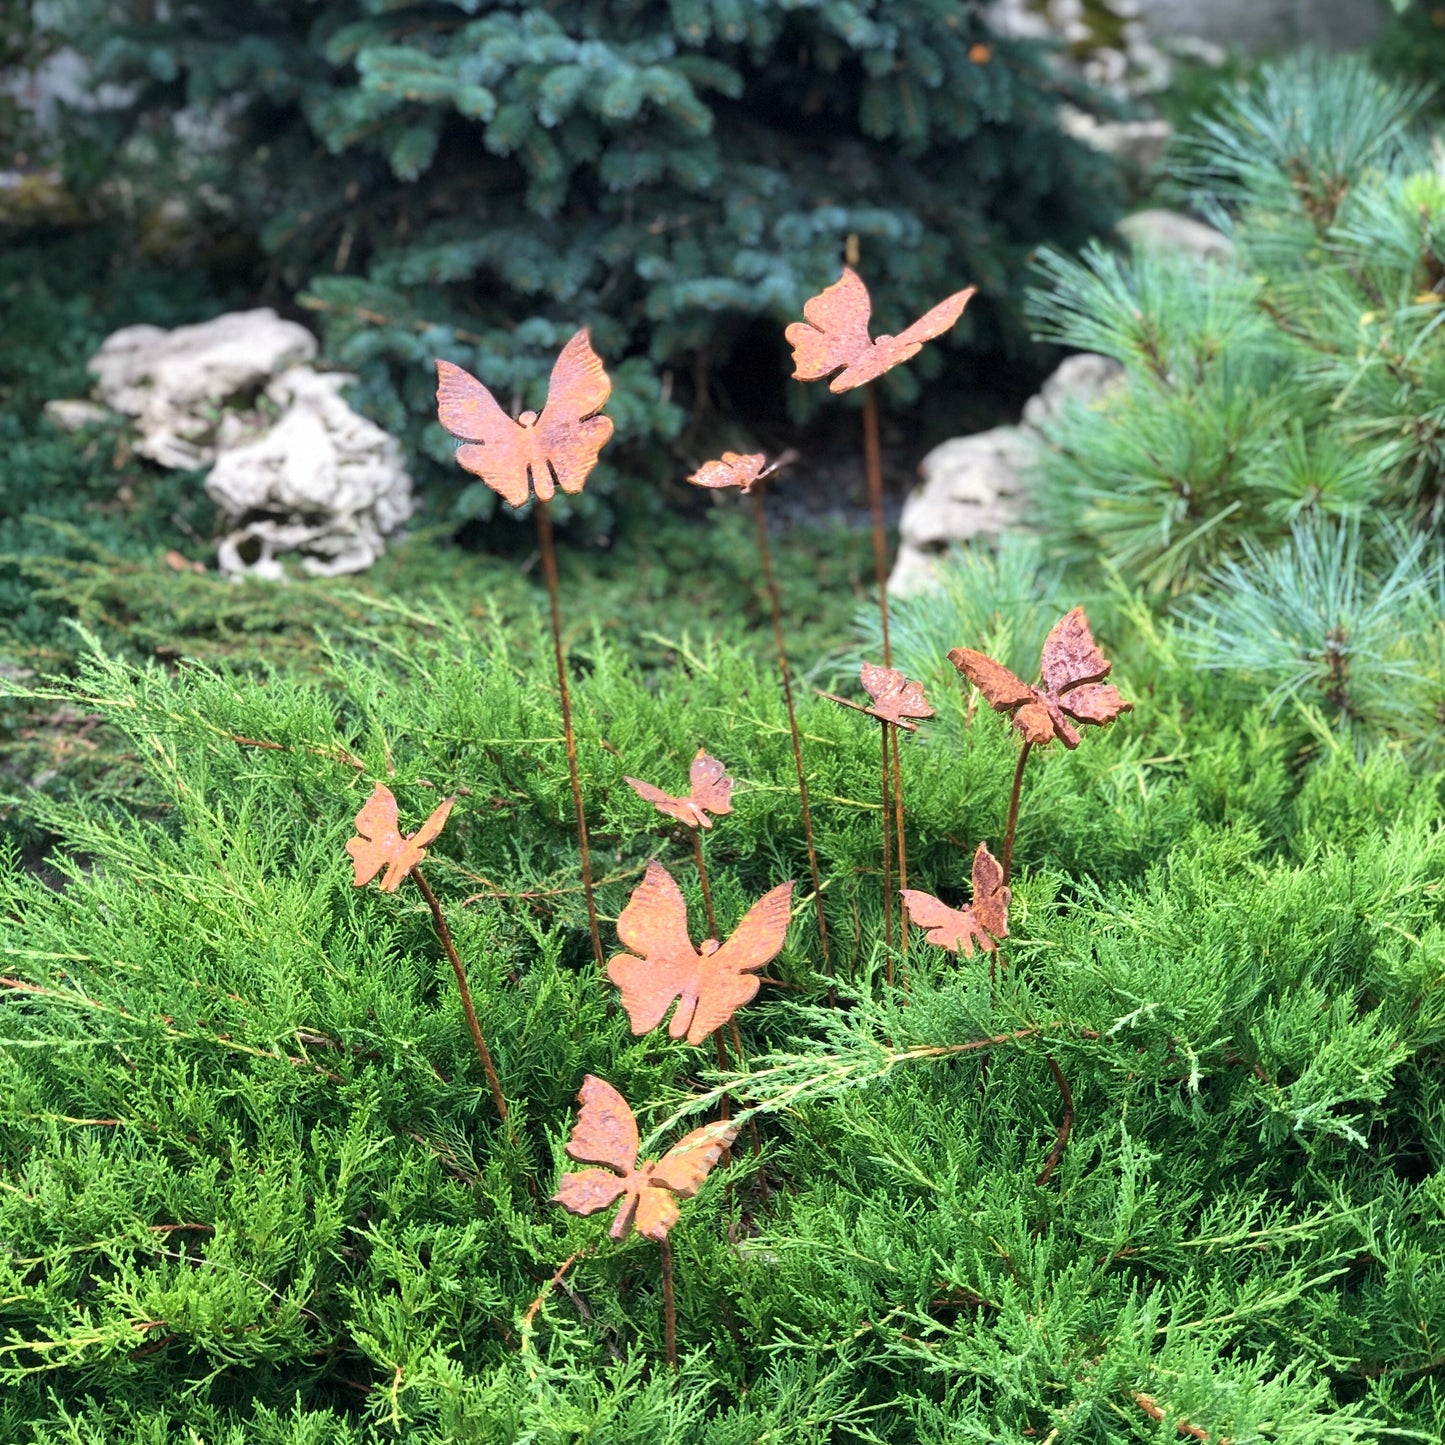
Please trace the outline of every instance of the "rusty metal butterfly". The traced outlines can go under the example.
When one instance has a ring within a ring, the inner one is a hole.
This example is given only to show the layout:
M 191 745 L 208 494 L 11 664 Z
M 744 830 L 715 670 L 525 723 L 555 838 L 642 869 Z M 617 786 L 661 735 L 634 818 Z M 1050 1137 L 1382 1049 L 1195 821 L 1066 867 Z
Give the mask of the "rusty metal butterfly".
M 1083 607 L 1075 607 L 1052 628 L 1043 645 L 1041 663 L 1042 687 L 1029 686 L 1003 665 L 974 649 L 958 648 L 949 651 L 949 658 L 997 711 L 1011 715 L 1013 724 L 1030 745 L 1043 745 L 1057 738 L 1070 750 L 1079 746 L 1080 735 L 1073 723 L 1105 725 L 1133 707 L 1112 684 L 1102 684 L 1112 665 L 1095 643 Z
M 945 298 L 897 336 L 882 335 L 870 340 L 871 299 L 864 282 L 851 268 L 845 267 L 841 279 L 804 303 L 804 321 L 790 324 L 784 334 L 793 349 L 794 379 L 812 381 L 831 376 L 830 390 L 838 394 L 869 382 L 917 354 L 925 343 L 955 326 L 977 288 L 972 286 Z
M 632 777 L 624 777 L 624 781 L 644 800 L 653 804 L 662 813 L 690 828 L 710 829 L 713 824 L 707 813 L 720 816 L 732 813 L 730 799 L 734 780 L 727 776 L 724 765 L 700 748 L 690 767 L 690 791 L 686 797 L 676 797 L 652 785 Z
M 657 1026 L 677 1002 L 669 1028 L 670 1038 L 683 1038 L 696 1047 L 756 996 L 761 982 L 753 974 L 777 956 L 785 941 L 791 914 L 792 881 L 776 887 L 750 908 L 730 938 L 722 944 L 710 939 L 697 950 L 689 938 L 686 902 L 674 878 L 654 860 L 616 923 L 621 944 L 641 956 L 625 953 L 614 956 L 606 967 L 609 979 L 618 987 L 634 1034 L 641 1036 Z
M 877 718 L 911 731 L 916 731 L 916 723 L 908 719 L 924 719 L 934 715 L 934 709 L 928 704 L 920 682 L 908 680 L 901 671 L 864 662 L 861 667 L 860 678 L 863 687 L 873 700 L 873 706 L 864 710 Z
M 717 1123 L 692 1131 L 658 1160 L 638 1163 L 639 1135 L 632 1109 L 617 1090 L 596 1076 L 587 1075 L 578 1096 L 582 1107 L 565 1151 L 572 1160 L 602 1167 L 564 1174 L 552 1199 L 576 1215 L 587 1216 L 622 1200 L 609 1231 L 612 1238 L 620 1241 L 630 1230 L 661 1243 L 680 1216 L 677 1200 L 691 1198 L 739 1132 L 737 1124 Z
M 579 493 L 613 431 L 612 419 L 598 414 L 610 396 L 611 384 L 601 360 L 591 346 L 587 329 L 576 332 L 560 353 L 551 374 L 546 402 L 540 414 L 525 410 L 514 422 L 482 383 L 454 363 L 437 359 L 439 420 L 446 430 L 465 443 L 456 451 L 457 462 L 515 507 L 528 501 L 530 487 L 543 502 L 552 499 L 558 486 L 566 493 Z
M 720 458 L 706 462 L 687 478 L 691 484 L 711 489 L 739 487 L 744 494 L 750 493 L 752 486 L 773 473 L 778 465 L 767 466 L 765 453 L 743 454 L 727 451 Z
M 370 882 L 385 865 L 387 870 L 380 885 L 382 891 L 396 892 L 406 877 L 426 856 L 426 846 L 439 835 L 455 802 L 454 796 L 443 801 L 415 834 L 408 837 L 400 833 L 397 801 L 386 785 L 377 782 L 371 795 L 356 816 L 355 823 L 358 835 L 346 842 L 346 850 L 354 862 L 354 886 L 361 887 Z
M 973 902 L 965 909 L 951 908 L 933 895 L 917 890 L 901 889 L 911 922 L 926 930 L 926 941 L 953 952 L 972 956 L 975 944 L 984 952 L 994 952 L 998 941 L 1008 936 L 1007 918 L 1012 891 L 1005 885 L 1003 869 L 982 841 L 975 852 L 972 868 Z

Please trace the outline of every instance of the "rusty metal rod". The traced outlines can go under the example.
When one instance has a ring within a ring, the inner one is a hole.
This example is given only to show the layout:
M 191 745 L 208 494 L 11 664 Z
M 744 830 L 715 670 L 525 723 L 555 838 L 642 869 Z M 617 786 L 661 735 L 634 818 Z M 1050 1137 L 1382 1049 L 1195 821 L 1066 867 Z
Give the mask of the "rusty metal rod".
M 536 501 L 537 532 L 544 576 L 548 590 L 563 727 L 576 820 L 581 864 L 581 874 L 592 947 L 599 972 L 606 971 L 594 896 L 588 832 L 577 762 L 576 741 L 573 727 L 562 632 L 558 579 L 550 505 L 540 497 Z

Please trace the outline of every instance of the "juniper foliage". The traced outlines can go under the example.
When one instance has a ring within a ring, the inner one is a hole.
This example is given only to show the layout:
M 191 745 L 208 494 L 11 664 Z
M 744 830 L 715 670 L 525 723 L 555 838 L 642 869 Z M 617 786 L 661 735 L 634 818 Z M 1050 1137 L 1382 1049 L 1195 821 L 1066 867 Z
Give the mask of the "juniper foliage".
M 774 391 L 781 409 L 786 366 L 777 328 L 838 273 L 845 236 L 860 236 L 881 329 L 895 331 L 947 292 L 978 282 L 991 302 L 972 311 L 956 339 L 984 351 L 1024 340 L 1008 300 L 1040 240 L 1075 246 L 1112 220 L 1110 164 L 1059 131 L 1054 106 L 1068 88 L 1035 44 L 992 37 L 977 6 L 948 0 L 608 0 L 551 4 L 232 0 L 173 7 L 121 23 L 108 5 L 79 6 L 73 39 L 96 55 L 100 75 L 136 86 L 134 110 L 92 123 L 90 157 L 129 156 L 134 187 L 158 175 L 218 232 L 254 231 L 272 284 L 297 293 L 324 318 L 329 355 L 361 372 L 366 408 L 395 430 L 432 412 L 431 358 L 441 354 L 480 375 L 503 397 L 538 401 L 552 357 L 580 322 L 590 323 L 615 380 L 612 414 L 620 445 L 576 507 L 595 509 L 629 467 L 657 464 L 657 440 L 676 437 L 690 411 Z M 910 399 L 948 354 L 939 346 L 887 383 L 895 398 Z M 185 105 L 210 118 L 206 148 L 187 147 L 168 123 Z M 494 496 L 476 485 L 459 502 L 464 515 L 489 516 Z M 450 469 L 451 449 L 434 427 L 415 444 Z M 789 387 L 791 406 L 819 405 L 819 398 Z
M 1123 604 L 1097 619 L 1135 713 L 1073 754 L 1042 752 L 1026 786 L 1007 965 L 998 976 L 915 944 L 906 999 L 883 988 L 874 730 L 819 699 L 802 704 L 843 1008 L 830 1007 L 804 900 L 772 985 L 740 1017 L 750 1068 L 724 1077 L 687 1046 L 631 1037 L 589 960 L 546 632 L 412 605 L 378 610 L 368 635 L 329 643 L 324 671 L 251 685 L 221 669 L 134 667 L 93 650 L 76 680 L 8 690 L 101 713 L 125 732 L 147 778 L 130 798 L 9 801 L 62 840 L 59 888 L 3 864 L 0 1197 L 5 1435 L 46 1441 L 143 1442 L 187 1431 L 207 1441 L 704 1441 L 1168 1440 L 1186 1431 L 1239 1442 L 1435 1441 L 1445 1427 L 1440 1322 L 1445 1316 L 1445 1015 L 1440 782 L 1387 750 L 1334 750 L 1301 774 L 1292 732 L 1195 675 L 1168 627 L 1127 626 Z M 707 838 L 720 921 L 727 928 L 765 887 L 805 869 L 786 724 L 770 671 L 728 643 L 690 643 L 685 666 L 645 681 L 602 629 L 579 650 L 575 708 L 605 916 L 614 918 L 649 854 L 666 857 L 701 913 L 685 852 L 621 779 L 678 771 L 702 741 L 740 778 L 734 813 Z M 714 1112 L 723 1085 L 758 1123 L 770 1191 L 741 1145 L 674 1231 L 682 1373 L 666 1373 L 656 1251 L 538 1202 L 554 1187 L 577 1086 L 591 1071 L 621 1087 L 658 1143 Z M 1000 831 L 1016 743 L 1001 721 L 940 685 L 938 727 L 902 748 L 914 882 L 958 899 L 973 843 Z M 444 791 L 465 790 L 426 867 L 453 923 L 518 1128 L 515 1146 L 496 1125 L 450 979 L 417 894 L 353 890 L 343 846 L 356 807 L 379 777 L 416 821 Z M 1074 1131 L 1051 1183 L 1033 1184 L 1060 1122 L 1048 1054 L 1071 1081 Z M 1035 655 L 1048 622 L 1019 607 L 1005 620 Z
M 1399 526 L 1439 529 L 1445 456 L 1445 178 L 1425 139 L 1411 127 L 1427 92 L 1418 86 L 1383 82 L 1353 58 L 1304 55 L 1262 70 L 1254 88 L 1205 120 L 1175 156 L 1175 173 L 1203 211 L 1228 230 L 1237 248 L 1233 261 L 1215 263 L 1153 253 L 1125 258 L 1095 248 L 1079 260 L 1048 254 L 1029 306 L 1042 335 L 1114 356 L 1127 367 L 1125 384 L 1094 407 L 1073 409 L 1053 428 L 1041 462 L 1041 517 L 1056 549 L 1078 562 L 1100 558 L 1168 595 L 1194 589 L 1221 563 L 1241 560 L 1245 541 L 1265 549 L 1288 538 L 1293 523 L 1335 519 L 1359 523 L 1367 553 L 1389 549 Z

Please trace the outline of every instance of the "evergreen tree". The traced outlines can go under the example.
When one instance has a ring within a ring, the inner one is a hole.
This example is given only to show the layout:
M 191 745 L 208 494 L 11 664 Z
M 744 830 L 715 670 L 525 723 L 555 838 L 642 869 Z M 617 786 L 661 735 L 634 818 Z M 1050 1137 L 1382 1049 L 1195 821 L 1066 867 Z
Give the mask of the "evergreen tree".
M 846 236 L 858 235 L 882 330 L 896 329 L 942 295 L 972 281 L 990 298 L 966 317 L 957 344 L 986 349 L 1022 342 L 1007 299 L 1039 241 L 1075 246 L 1110 220 L 1111 166 L 1058 131 L 1053 110 L 1064 88 L 1037 45 L 992 37 L 975 5 L 943 0 L 564 0 L 544 6 L 500 0 L 320 0 L 191 0 L 122 24 L 97 0 L 75 33 L 97 56 L 100 75 L 136 86 L 134 108 L 99 122 L 128 155 L 135 183 L 185 189 L 221 228 L 255 231 L 273 280 L 323 316 L 330 355 L 362 371 L 367 407 L 393 428 L 431 412 L 430 359 L 441 354 L 479 374 L 499 393 L 537 398 L 552 355 L 580 321 L 590 324 L 612 370 L 618 439 L 638 445 L 677 434 L 687 413 L 751 389 L 782 388 L 786 354 L 778 332 L 807 296 L 837 277 Z M 185 107 L 225 119 L 228 142 L 210 153 L 187 153 L 166 121 Z M 944 364 L 948 348 L 937 347 L 888 381 L 900 401 Z M 449 462 L 450 446 L 433 426 L 423 442 L 437 462 Z M 462 510 L 485 516 L 495 499 L 474 486 Z M 790 389 L 795 409 L 819 401 Z M 606 472 L 587 497 L 608 491 Z
M 1143 253 L 1129 259 L 1094 248 L 1079 261 L 1050 253 L 1030 307 L 1041 332 L 1055 341 L 1113 355 L 1126 366 L 1125 384 L 1094 407 L 1071 409 L 1052 430 L 1041 468 L 1040 513 L 1055 550 L 1088 562 L 1100 557 L 1165 593 L 1189 590 L 1250 543 L 1267 548 L 1310 519 L 1356 520 L 1366 528 L 1366 543 L 1393 550 L 1399 525 L 1439 528 L 1445 498 L 1445 174 L 1412 123 L 1425 96 L 1420 87 L 1384 83 L 1356 59 L 1305 56 L 1265 70 L 1252 90 L 1203 123 L 1175 156 L 1177 177 L 1236 243 L 1228 263 Z

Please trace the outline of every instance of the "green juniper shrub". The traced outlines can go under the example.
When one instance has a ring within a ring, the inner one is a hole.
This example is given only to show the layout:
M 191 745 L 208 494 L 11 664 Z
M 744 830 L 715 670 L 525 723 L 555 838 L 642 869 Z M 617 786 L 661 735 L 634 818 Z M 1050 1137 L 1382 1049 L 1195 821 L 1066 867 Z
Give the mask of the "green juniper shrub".
M 1428 145 L 1412 126 L 1426 92 L 1377 79 L 1358 59 L 1306 55 L 1263 69 L 1252 89 L 1204 120 L 1175 155 L 1175 173 L 1205 213 L 1226 227 L 1236 247 L 1233 259 L 1218 262 L 1149 253 L 1126 258 L 1094 248 L 1078 260 L 1047 253 L 1029 308 L 1042 335 L 1116 357 L 1127 369 L 1122 384 L 1093 406 L 1074 406 L 1052 428 L 1040 461 L 1039 519 L 1054 551 L 1085 566 L 1098 559 L 1168 595 L 1198 587 L 1221 563 L 1243 563 L 1245 542 L 1263 549 L 1288 538 L 1292 524 L 1321 519 L 1356 520 L 1368 555 L 1392 549 L 1398 526 L 1438 527 L 1445 463 L 1445 182 Z
M 749 1066 L 731 1075 L 659 1031 L 635 1039 L 589 957 L 547 635 L 542 627 L 397 604 L 356 641 L 327 644 L 317 674 L 254 679 L 193 664 L 169 671 L 88 653 L 74 682 L 7 684 L 33 703 L 84 705 L 122 729 L 149 778 L 142 800 L 30 797 L 5 803 L 57 837 L 59 887 L 0 864 L 0 942 L 6 969 L 0 1100 L 0 1417 L 8 1438 L 118 1443 L 156 1440 L 610 1442 L 1069 1440 L 1099 1444 L 1196 1436 L 1289 1444 L 1438 1439 L 1445 1424 L 1438 1322 L 1445 1317 L 1445 923 L 1440 780 L 1389 748 L 1334 748 L 1302 767 L 1295 730 L 1192 669 L 1174 628 L 1122 593 L 1094 618 L 1133 712 L 1071 753 L 1045 748 L 1027 777 L 1009 933 L 997 974 L 915 941 L 905 993 L 883 988 L 875 727 L 808 694 L 801 706 L 837 964 L 832 1005 L 806 900 L 758 1001 L 738 1015 Z M 701 742 L 739 779 L 734 809 L 706 838 L 721 925 L 805 865 L 786 722 L 771 666 L 728 641 L 706 641 L 649 678 L 602 631 L 580 647 L 574 705 L 607 934 L 650 855 L 672 866 L 698 919 L 701 899 L 685 852 L 623 776 L 684 769 Z M 674 1229 L 681 1371 L 667 1372 L 656 1250 L 548 1205 L 584 1074 L 606 1078 L 634 1104 L 651 1155 L 717 1113 L 722 1090 L 756 1113 L 763 1159 L 739 1143 Z M 955 683 L 930 688 L 940 717 L 902 751 L 915 883 L 958 900 L 975 842 L 999 837 L 1017 743 L 1007 725 Z M 498 1128 L 448 969 L 417 893 L 355 889 L 344 843 L 375 780 L 395 791 L 409 832 L 450 792 L 459 802 L 425 864 L 466 962 L 517 1129 Z M 1006 559 L 969 644 L 1030 660 L 1057 613 L 1026 605 Z M 1069 1081 L 1071 1134 L 1048 1186 L 1034 1184 L 1065 1117 L 1049 1056 Z M 898 646 L 925 633 L 921 602 L 898 607 Z
M 134 107 L 90 119 L 74 163 L 120 170 L 144 202 L 159 175 L 169 200 L 187 197 L 198 229 L 256 234 L 268 276 L 324 319 L 328 355 L 362 374 L 362 404 L 393 431 L 408 431 L 424 480 L 457 485 L 448 444 L 432 425 L 432 358 L 442 355 L 535 406 L 555 352 L 581 321 L 589 324 L 612 373 L 618 444 L 576 507 L 600 526 L 609 494 L 629 477 L 655 481 L 667 440 L 713 401 L 766 413 L 821 404 L 789 387 L 777 326 L 838 273 L 845 236 L 859 235 L 883 330 L 894 331 L 942 295 L 976 281 L 990 300 L 970 314 L 956 341 L 979 355 L 1028 348 L 1012 302 L 1032 250 L 1044 239 L 1071 248 L 1109 225 L 1115 211 L 1112 163 L 1062 133 L 1055 116 L 1061 97 L 1089 106 L 1035 43 L 992 36 L 978 6 L 949 0 L 609 0 L 530 5 L 209 0 L 136 18 L 99 3 L 72 7 L 71 41 L 94 55 L 100 76 L 134 86 Z M 938 347 L 916 372 L 890 377 L 887 393 L 908 402 L 949 356 Z M 207 146 L 187 146 L 173 120 L 186 105 L 210 118 Z M 479 485 L 457 491 L 461 516 L 490 517 L 496 498 Z

